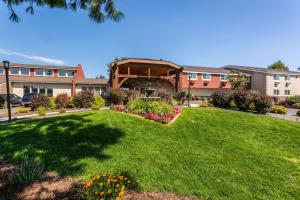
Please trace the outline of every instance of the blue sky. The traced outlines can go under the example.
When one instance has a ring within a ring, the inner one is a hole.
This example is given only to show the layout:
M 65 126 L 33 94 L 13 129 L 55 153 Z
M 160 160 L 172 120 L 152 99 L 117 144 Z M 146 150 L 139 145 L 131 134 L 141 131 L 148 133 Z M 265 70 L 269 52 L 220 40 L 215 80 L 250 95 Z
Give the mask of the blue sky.
M 265 67 L 279 59 L 283 60 L 294 71 L 300 64 L 300 0 L 292 0 L 181 0 L 115 0 L 118 7 L 125 14 L 125 18 L 119 23 L 109 22 L 102 24 L 96 24 L 90 21 L 86 11 L 79 11 L 75 12 L 56 9 L 42 8 L 36 8 L 34 17 L 24 13 L 24 6 L 17 9 L 22 21 L 18 24 L 9 21 L 8 10 L 0 0 L 0 60 L 8 59 L 12 62 L 42 64 L 53 63 L 71 65 L 82 64 L 88 77 L 94 77 L 99 74 L 107 75 L 106 64 L 117 56 L 150 58 L 170 60 L 178 64 L 219 67 L 229 64 L 233 64 Z

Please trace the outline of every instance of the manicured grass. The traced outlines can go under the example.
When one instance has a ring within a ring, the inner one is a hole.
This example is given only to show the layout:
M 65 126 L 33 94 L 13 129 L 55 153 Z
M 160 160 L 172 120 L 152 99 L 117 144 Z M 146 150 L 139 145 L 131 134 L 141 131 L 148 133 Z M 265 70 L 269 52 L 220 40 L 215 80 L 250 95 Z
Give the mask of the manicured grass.
M 217 109 L 184 109 L 180 118 L 170 126 L 148 121 L 124 114 L 111 111 L 103 111 L 54 117 L 44 119 L 23 121 L 10 125 L 0 125 L 0 155 L 13 159 L 19 159 L 25 152 L 30 152 L 45 158 L 48 169 L 56 171 L 62 175 L 69 175 L 81 178 L 86 178 L 97 172 L 108 173 L 119 171 L 126 171 L 138 182 L 142 190 L 151 191 L 157 190 L 175 192 L 185 195 L 195 195 L 204 199 L 296 199 L 300 197 L 300 123 L 285 121 L 246 113 Z

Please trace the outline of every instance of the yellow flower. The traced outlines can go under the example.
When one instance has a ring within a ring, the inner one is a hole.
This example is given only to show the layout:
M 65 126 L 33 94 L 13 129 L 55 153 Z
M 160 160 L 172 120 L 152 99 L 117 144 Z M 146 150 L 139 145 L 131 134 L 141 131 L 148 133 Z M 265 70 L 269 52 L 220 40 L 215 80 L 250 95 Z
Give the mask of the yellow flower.
M 127 183 L 131 183 L 132 182 L 128 180 Z
M 100 183 L 100 186 L 103 186 L 103 183 Z
M 118 184 L 116 185 L 117 189 L 120 185 Z
M 100 194 L 101 196 L 105 194 L 104 193 L 103 190 Z
M 118 192 L 118 189 L 115 189 L 115 192 Z
M 108 191 L 109 195 L 112 191 L 110 188 Z

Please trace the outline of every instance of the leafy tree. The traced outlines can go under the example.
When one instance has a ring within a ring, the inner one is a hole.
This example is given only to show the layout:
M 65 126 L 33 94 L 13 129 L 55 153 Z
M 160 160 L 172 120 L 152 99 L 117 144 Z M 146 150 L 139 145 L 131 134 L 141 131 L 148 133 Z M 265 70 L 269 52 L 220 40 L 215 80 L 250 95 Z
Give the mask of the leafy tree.
M 232 73 L 229 77 L 229 81 L 233 89 L 240 89 L 244 88 L 244 87 L 246 84 L 246 77 L 243 73 L 242 75 L 239 71 L 232 71 Z
M 115 57 L 114 60 L 107 64 L 108 73 L 110 73 L 110 68 L 112 67 L 113 63 L 123 60 L 127 60 L 129 58 L 127 57 Z
M 89 16 L 91 20 L 97 23 L 102 23 L 107 20 L 111 20 L 117 22 L 123 17 L 123 13 L 117 9 L 115 5 L 114 0 L 69 0 L 71 1 L 63 0 L 2 0 L 7 7 L 10 13 L 9 19 L 15 22 L 19 22 L 20 20 L 19 16 L 15 13 L 14 7 L 26 5 L 26 12 L 33 15 L 36 7 L 41 7 L 48 6 L 51 8 L 69 9 L 75 11 L 78 9 L 89 10 Z
M 98 75 L 97 74 L 96 79 L 105 79 L 105 76 L 103 75 Z
M 270 69 L 276 69 L 280 70 L 287 71 L 289 70 L 288 66 L 287 66 L 280 60 L 278 60 L 278 61 L 267 67 Z

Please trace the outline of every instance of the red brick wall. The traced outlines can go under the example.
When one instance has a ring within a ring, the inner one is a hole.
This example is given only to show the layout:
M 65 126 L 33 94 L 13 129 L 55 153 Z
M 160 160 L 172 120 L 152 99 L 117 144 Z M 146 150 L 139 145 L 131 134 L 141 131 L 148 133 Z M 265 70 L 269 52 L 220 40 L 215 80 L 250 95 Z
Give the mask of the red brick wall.
M 34 68 L 30 68 L 30 76 L 34 76 Z
M 58 70 L 56 69 L 54 69 L 54 77 L 58 77 Z
M 75 75 L 76 79 L 79 78 L 85 78 L 84 72 L 82 67 L 81 64 L 78 64 L 77 66 L 76 77 Z
M 197 80 L 191 80 L 191 88 L 215 88 L 213 89 L 220 88 L 231 88 L 231 87 L 228 81 L 223 83 L 226 84 L 222 86 L 223 82 L 221 82 L 221 78 L 219 74 L 211 74 L 211 80 L 209 81 L 204 81 L 202 78 L 202 74 L 197 73 Z M 181 84 L 181 88 L 188 88 L 188 74 L 184 72 L 182 73 Z

